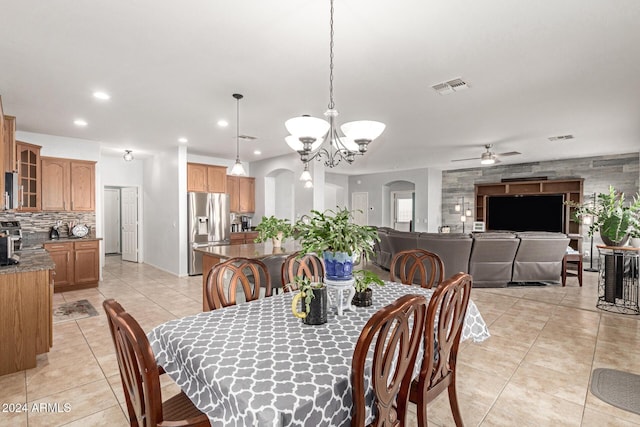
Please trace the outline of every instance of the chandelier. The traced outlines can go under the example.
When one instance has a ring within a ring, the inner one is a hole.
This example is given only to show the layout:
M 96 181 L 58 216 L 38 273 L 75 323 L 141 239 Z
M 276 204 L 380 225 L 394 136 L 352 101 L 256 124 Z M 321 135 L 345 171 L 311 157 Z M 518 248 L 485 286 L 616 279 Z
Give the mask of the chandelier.
M 340 128 L 344 136 L 340 136 L 336 123 L 336 119 L 339 113 L 335 107 L 333 91 L 334 47 L 334 0 L 330 0 L 330 30 L 329 101 L 328 108 L 324 114 L 326 120 L 305 115 L 287 120 L 284 125 L 291 135 L 287 136 L 285 140 L 290 147 L 298 153 L 307 171 L 309 162 L 314 159 L 320 161 L 324 158 L 324 165 L 331 168 L 336 166 L 343 160 L 350 164 L 355 160 L 355 156 L 365 154 L 369 144 L 385 130 L 385 124 L 375 121 L 364 120 L 344 123 Z

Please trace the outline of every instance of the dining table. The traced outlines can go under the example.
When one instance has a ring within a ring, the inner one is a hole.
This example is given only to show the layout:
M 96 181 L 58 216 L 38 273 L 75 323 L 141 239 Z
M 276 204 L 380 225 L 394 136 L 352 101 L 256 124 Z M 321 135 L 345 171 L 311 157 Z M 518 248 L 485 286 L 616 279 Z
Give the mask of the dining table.
M 342 316 L 329 311 L 327 324 L 319 325 L 306 325 L 292 314 L 291 305 L 295 292 L 284 293 L 211 311 L 172 320 L 158 326 L 147 334 L 158 363 L 201 411 L 207 414 L 213 426 L 350 426 L 352 408 L 351 365 L 356 343 L 364 325 L 376 311 L 406 294 L 422 294 L 429 300 L 434 290 L 386 281 L 384 286 L 375 287 L 371 306 L 343 312 Z M 462 340 L 483 341 L 490 336 L 487 326 L 474 302 L 470 300 L 463 327 Z M 368 420 L 372 418 L 371 407 L 373 395 L 369 374 L 365 381 Z

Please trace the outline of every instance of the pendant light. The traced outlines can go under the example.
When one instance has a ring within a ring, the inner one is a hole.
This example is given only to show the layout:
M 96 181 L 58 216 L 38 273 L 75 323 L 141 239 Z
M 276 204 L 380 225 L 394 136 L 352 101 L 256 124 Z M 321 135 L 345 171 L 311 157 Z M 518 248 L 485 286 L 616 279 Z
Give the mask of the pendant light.
M 236 160 L 231 170 L 231 175 L 243 176 L 247 174 L 246 173 L 242 164 L 239 157 L 239 143 L 240 139 L 239 124 L 240 121 L 239 116 L 240 115 L 239 110 L 239 103 L 243 96 L 242 94 L 233 94 L 232 96 L 236 99 L 237 103 L 237 126 L 236 139 L 237 151 Z

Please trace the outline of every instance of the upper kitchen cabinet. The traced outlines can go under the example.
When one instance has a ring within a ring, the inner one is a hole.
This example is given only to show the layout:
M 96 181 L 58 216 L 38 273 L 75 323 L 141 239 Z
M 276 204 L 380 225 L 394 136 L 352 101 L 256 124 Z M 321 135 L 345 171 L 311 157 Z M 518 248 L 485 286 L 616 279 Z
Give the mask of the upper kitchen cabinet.
M 4 161 L 4 172 L 15 172 L 17 167 L 16 162 L 16 143 L 15 139 L 16 123 L 16 118 L 12 116 L 4 116 Z
M 65 159 L 64 158 L 42 157 L 42 211 L 95 211 L 95 162 Z
M 227 176 L 227 191 L 230 197 L 230 211 L 236 213 L 251 213 L 255 212 L 255 178 L 251 177 L 246 177 L 230 176 Z
M 17 210 L 22 211 L 39 211 L 41 206 L 40 195 L 40 146 L 26 143 L 20 141 L 16 141 L 16 148 L 18 171 L 19 195 L 19 205 Z
M 217 166 L 193 163 L 187 163 L 187 191 L 193 192 L 227 193 L 226 183 L 227 185 L 226 176 L 227 167 L 223 166 Z

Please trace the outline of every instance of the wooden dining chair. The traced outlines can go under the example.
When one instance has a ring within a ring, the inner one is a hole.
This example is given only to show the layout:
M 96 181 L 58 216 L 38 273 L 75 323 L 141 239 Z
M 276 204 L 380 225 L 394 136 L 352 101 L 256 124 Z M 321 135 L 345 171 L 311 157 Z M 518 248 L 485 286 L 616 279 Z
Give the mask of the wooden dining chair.
M 324 279 L 325 271 L 322 259 L 312 253 L 305 254 L 301 256 L 299 252 L 297 252 L 288 256 L 285 260 L 282 266 L 282 280 L 284 292 L 288 292 L 298 290 L 295 280 L 296 276 L 308 278 L 313 282 L 320 282 Z
M 196 408 L 186 395 L 182 392 L 162 402 L 159 376 L 161 371 L 157 364 L 149 342 L 146 335 L 136 320 L 128 313 L 114 299 L 107 299 L 103 303 L 114 343 L 131 427 L 179 426 L 188 427 L 211 426 L 208 417 Z
M 422 427 L 427 427 L 427 404 L 433 400 L 446 389 L 448 393 L 452 413 L 456 426 L 461 427 L 463 423 L 457 399 L 456 384 L 456 368 L 458 351 L 472 286 L 472 278 L 469 274 L 459 273 L 445 281 L 436 289 L 429 302 L 424 330 L 424 353 L 418 379 L 411 383 L 410 400 L 417 405 L 418 425 Z
M 276 255 L 271 255 L 264 258 L 262 260 L 267 267 L 270 277 L 270 281 L 273 294 L 277 294 L 279 290 L 283 288 L 282 271 L 283 264 L 286 259 L 288 255 L 284 254 L 274 254 Z
M 424 288 L 431 288 L 440 284 L 444 279 L 444 264 L 440 257 L 436 254 L 422 249 L 411 249 L 396 253 L 391 261 L 390 270 L 390 281 L 398 281 L 401 283 L 410 285 L 417 284 Z
M 407 414 L 408 401 L 413 371 L 418 351 L 424 335 L 423 329 L 426 316 L 427 301 L 423 295 L 405 295 L 389 305 L 379 310 L 368 320 L 357 341 L 352 361 L 351 375 L 353 408 L 351 426 L 363 427 L 366 423 L 365 371 L 366 357 L 375 338 L 375 344 L 371 369 L 371 385 L 374 391 L 375 421 L 368 425 L 385 426 L 404 426 Z
M 211 310 L 218 309 L 237 304 L 237 295 L 240 290 L 242 291 L 245 301 L 251 301 L 259 299 L 262 295 L 263 290 L 265 297 L 270 297 L 272 293 L 271 285 L 271 281 L 267 266 L 261 261 L 257 259 L 239 258 L 232 258 L 224 262 L 215 265 L 208 274 L 205 294 L 208 305 Z

